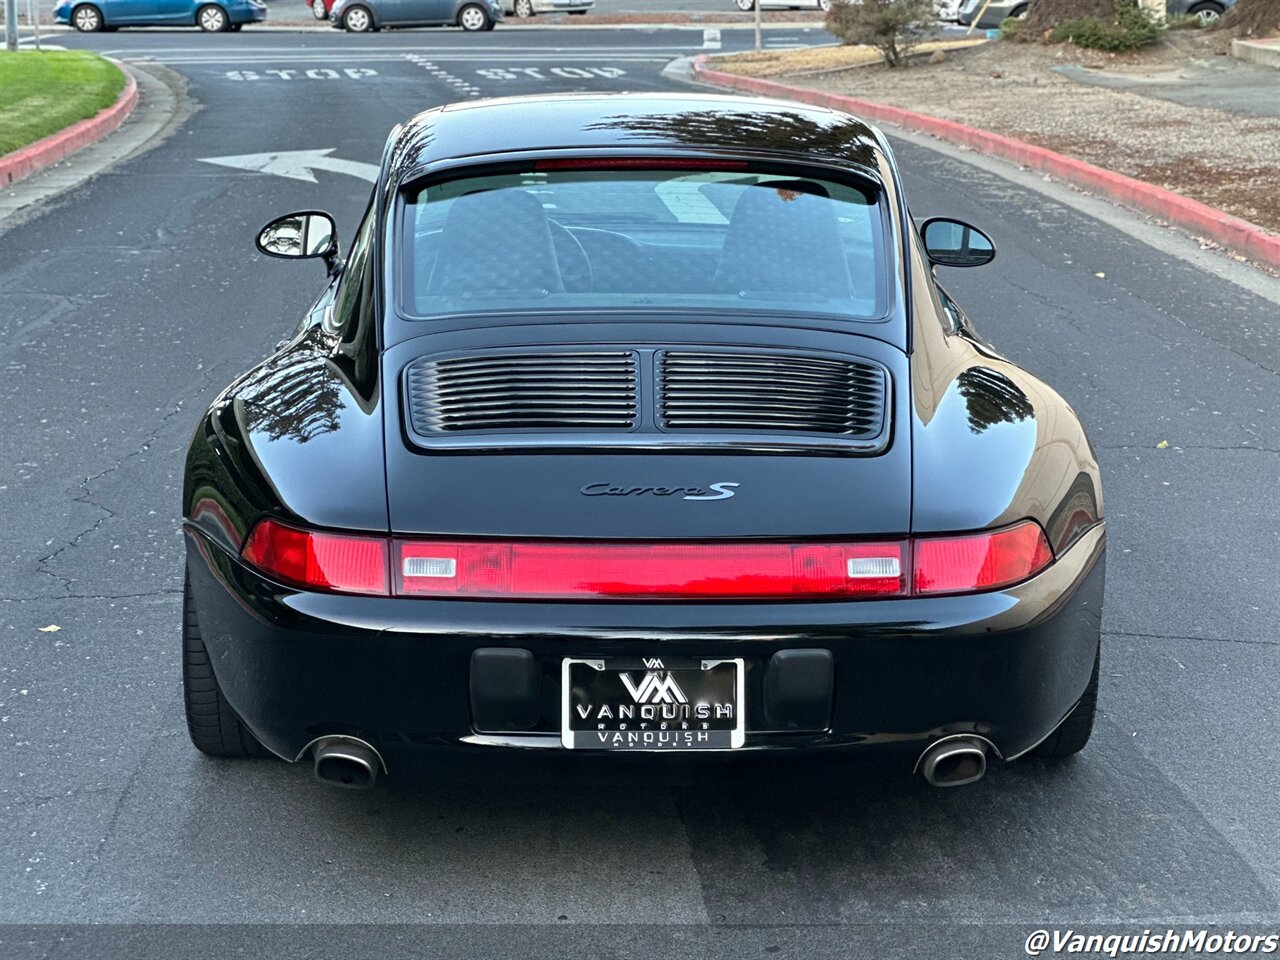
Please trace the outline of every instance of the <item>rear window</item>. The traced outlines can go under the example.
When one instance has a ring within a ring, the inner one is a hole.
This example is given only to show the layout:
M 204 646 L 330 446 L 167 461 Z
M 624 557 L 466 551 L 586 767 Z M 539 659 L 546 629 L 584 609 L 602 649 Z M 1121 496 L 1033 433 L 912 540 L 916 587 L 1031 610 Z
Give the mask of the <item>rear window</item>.
M 855 320 L 877 320 L 885 314 L 883 219 L 877 190 L 745 166 L 742 170 L 634 169 L 548 169 L 442 181 L 405 193 L 398 267 L 400 312 L 411 319 L 509 311 L 758 311 L 832 315 Z

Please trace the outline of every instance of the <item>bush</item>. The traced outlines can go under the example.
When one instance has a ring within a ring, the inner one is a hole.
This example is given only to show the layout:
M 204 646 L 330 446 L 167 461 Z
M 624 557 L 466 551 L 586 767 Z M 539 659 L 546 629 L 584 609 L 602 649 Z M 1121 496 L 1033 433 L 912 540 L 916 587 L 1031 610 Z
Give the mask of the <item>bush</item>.
M 1155 19 L 1137 5 L 1137 0 L 1117 0 L 1113 19 L 1088 16 L 1070 20 L 1055 28 L 1051 33 L 1050 41 L 1054 43 L 1069 41 L 1079 47 L 1112 52 L 1127 51 L 1156 42 L 1159 26 Z
M 935 18 L 933 0 L 836 0 L 827 14 L 827 30 L 846 44 L 869 45 L 879 50 L 889 68 L 904 65 L 911 51 L 933 26 Z
M 1175 14 L 1167 17 L 1164 23 L 1165 27 L 1170 30 L 1189 29 L 1199 29 L 1207 26 L 1199 16 L 1191 14 Z
M 1001 21 L 998 28 L 1000 33 L 1000 38 L 1004 40 L 1013 40 L 1018 39 L 1019 29 L 1023 22 L 1022 19 L 1015 17 L 1008 17 Z

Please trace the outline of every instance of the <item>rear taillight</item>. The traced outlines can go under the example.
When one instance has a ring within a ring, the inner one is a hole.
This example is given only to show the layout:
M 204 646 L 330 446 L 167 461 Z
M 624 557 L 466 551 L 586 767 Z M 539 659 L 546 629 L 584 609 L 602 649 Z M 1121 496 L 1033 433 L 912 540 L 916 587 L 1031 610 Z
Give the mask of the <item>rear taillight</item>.
M 1042 529 L 1034 521 L 1025 521 L 1009 528 L 975 535 L 918 539 L 914 542 L 912 588 L 915 594 L 963 593 L 998 589 L 1030 578 L 1053 562 L 1052 552 Z
M 388 543 L 384 538 L 350 535 L 339 535 L 290 527 L 266 518 L 255 527 L 241 552 L 245 560 L 284 583 L 322 591 L 382 595 L 388 595 Z
M 896 541 L 836 544 L 519 542 L 413 540 L 307 531 L 268 519 L 256 525 L 243 550 L 243 559 L 283 583 L 320 591 L 445 598 L 570 599 L 831 599 L 888 598 L 930 594 L 978 592 L 1003 588 L 1035 575 L 1054 559 L 1041 528 L 1031 521 L 984 534 Z
M 704 598 L 750 599 L 811 597 L 820 598 L 898 595 L 905 589 L 902 543 L 836 545 L 736 544 L 677 544 L 513 543 L 396 541 L 395 547 L 395 591 L 401 595 L 537 598 Z

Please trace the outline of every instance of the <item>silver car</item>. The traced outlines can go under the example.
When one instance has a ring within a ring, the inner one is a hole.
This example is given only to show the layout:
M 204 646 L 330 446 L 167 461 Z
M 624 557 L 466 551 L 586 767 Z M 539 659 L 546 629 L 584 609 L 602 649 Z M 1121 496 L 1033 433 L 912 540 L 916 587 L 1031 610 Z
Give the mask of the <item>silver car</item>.
M 579 15 L 585 14 L 595 6 L 595 0 L 502 0 L 502 5 L 505 13 L 521 18 L 528 18 L 540 13 L 567 13 Z
M 984 5 L 985 0 L 964 0 L 957 17 L 959 23 L 966 26 L 976 23 L 977 28 L 996 28 L 1008 17 L 1021 18 L 1025 16 L 1029 7 L 1028 0 L 992 0 Z
M 829 11 L 831 4 L 831 0 L 761 0 L 761 10 L 776 9 L 815 9 L 823 11 Z M 734 0 L 735 5 L 740 11 L 749 12 L 755 10 L 755 0 Z
M 495 24 L 503 19 L 502 0 L 336 0 L 330 11 L 330 26 L 352 32 L 368 32 L 385 28 L 456 25 L 470 32 L 492 30 Z
M 1235 5 L 1235 0 L 1166 0 L 1166 15 L 1190 14 L 1199 17 L 1201 21 L 1207 25 L 1216 22 L 1225 11 Z

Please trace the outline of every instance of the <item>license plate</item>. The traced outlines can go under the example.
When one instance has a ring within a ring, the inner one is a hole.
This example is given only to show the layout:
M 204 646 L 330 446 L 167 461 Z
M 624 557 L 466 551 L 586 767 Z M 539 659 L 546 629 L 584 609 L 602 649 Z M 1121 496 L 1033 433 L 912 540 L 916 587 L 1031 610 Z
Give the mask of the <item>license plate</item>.
M 658 658 L 620 657 L 597 659 L 565 659 L 562 663 L 562 745 L 569 749 L 651 751 L 720 750 L 742 747 L 745 734 L 743 711 L 744 667 L 741 659 Z

